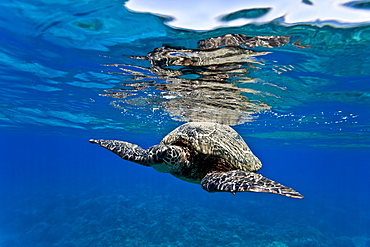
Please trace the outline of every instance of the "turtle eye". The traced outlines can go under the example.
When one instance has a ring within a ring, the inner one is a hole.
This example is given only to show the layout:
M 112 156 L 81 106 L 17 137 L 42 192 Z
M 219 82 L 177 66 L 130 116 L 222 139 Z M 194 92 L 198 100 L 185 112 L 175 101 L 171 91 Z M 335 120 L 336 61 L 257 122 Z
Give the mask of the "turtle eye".
M 162 152 L 162 150 L 156 153 L 157 157 L 162 159 L 166 158 L 167 154 L 167 151 L 163 150 Z

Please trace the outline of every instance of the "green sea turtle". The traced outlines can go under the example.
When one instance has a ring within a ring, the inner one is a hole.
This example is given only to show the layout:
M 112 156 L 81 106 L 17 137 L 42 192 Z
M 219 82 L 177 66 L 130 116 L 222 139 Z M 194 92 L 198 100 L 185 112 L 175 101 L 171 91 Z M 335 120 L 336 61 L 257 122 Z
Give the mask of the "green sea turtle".
M 169 173 L 176 177 L 186 181 L 201 184 L 206 191 L 213 192 L 230 192 L 234 194 L 245 191 L 273 193 L 295 198 L 304 198 L 301 194 L 290 188 L 266 178 L 259 174 L 255 173 L 260 169 L 262 165 L 260 161 L 252 152 L 240 135 L 233 129 L 229 126 L 215 123 L 199 122 L 189 122 L 178 127 L 163 138 L 160 144 L 151 147 L 145 150 L 137 145 L 122 141 L 112 140 L 97 140 L 91 139 L 90 143 L 96 143 L 118 155 L 122 158 L 145 166 L 149 166 L 160 172 Z

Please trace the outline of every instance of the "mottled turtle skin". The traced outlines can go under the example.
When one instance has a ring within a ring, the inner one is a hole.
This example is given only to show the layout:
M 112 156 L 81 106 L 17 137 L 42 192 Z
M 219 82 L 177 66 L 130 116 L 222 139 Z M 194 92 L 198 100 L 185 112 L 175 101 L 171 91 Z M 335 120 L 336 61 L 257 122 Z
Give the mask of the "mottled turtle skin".
M 151 147 L 145 150 L 138 146 L 124 141 L 108 140 L 97 140 L 91 139 L 90 143 L 96 143 L 119 155 L 122 158 L 146 166 L 152 167 L 156 170 L 162 172 L 169 173 L 180 179 L 190 182 L 201 184 L 203 189 L 210 192 L 230 192 L 232 193 L 248 191 L 273 193 L 295 198 L 303 198 L 303 196 L 296 191 L 290 188 L 266 178 L 259 174 L 255 173 L 260 169 L 262 165 L 260 161 L 252 152 L 240 135 L 233 129 L 229 126 L 215 123 L 197 122 L 190 122 L 180 126 L 164 137 L 160 144 Z

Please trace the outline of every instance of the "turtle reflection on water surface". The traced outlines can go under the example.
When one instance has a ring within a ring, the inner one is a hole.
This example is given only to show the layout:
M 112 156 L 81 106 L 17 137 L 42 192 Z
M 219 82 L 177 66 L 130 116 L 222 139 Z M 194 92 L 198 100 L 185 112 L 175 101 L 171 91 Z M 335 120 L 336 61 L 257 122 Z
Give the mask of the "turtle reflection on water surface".
M 123 75 L 132 74 L 128 81 L 123 84 L 125 88 L 105 90 L 106 94 L 100 94 L 117 99 L 111 104 L 117 108 L 126 110 L 132 106 L 145 110 L 150 107 L 154 109 L 160 109 L 168 113 L 173 119 L 188 122 L 211 122 L 229 125 L 236 125 L 251 121 L 255 118 L 257 113 L 270 109 L 270 105 L 263 101 L 268 98 L 274 100 L 276 96 L 262 90 L 256 90 L 261 87 L 257 80 L 248 76 L 250 70 L 264 64 L 258 57 L 271 53 L 266 49 L 259 51 L 255 51 L 248 48 L 261 47 L 271 48 L 281 46 L 289 42 L 289 36 L 263 36 L 249 37 L 239 34 L 229 34 L 222 36 L 198 41 L 198 49 L 189 49 L 165 46 L 154 49 L 145 56 L 131 56 L 131 58 L 150 61 L 150 68 L 121 64 L 112 64 L 123 71 Z M 157 92 L 138 96 L 136 92 L 147 91 L 152 88 Z M 270 83 L 264 83 L 262 87 L 275 87 L 280 88 Z M 248 86 L 258 83 L 251 88 Z

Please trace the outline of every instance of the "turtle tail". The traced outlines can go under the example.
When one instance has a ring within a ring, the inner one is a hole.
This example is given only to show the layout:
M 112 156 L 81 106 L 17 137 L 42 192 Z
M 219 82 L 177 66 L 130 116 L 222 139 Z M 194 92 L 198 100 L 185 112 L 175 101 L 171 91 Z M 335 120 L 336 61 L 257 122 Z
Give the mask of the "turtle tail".
M 203 189 L 210 192 L 230 192 L 234 194 L 237 192 L 262 192 L 269 193 L 278 194 L 289 197 L 301 199 L 304 198 L 302 195 L 293 189 L 285 186 L 281 184 L 267 178 L 259 174 L 253 172 L 234 170 L 227 172 L 215 172 L 209 173 L 203 178 L 201 182 Z
M 107 149 L 120 156 L 122 159 L 137 163 L 146 166 L 150 166 L 150 156 L 148 152 L 137 145 L 130 143 L 122 141 L 112 140 L 98 140 L 90 139 L 89 142 L 98 144 L 103 147 Z

